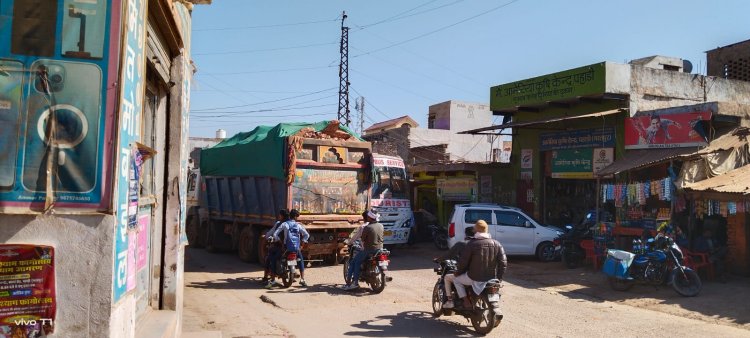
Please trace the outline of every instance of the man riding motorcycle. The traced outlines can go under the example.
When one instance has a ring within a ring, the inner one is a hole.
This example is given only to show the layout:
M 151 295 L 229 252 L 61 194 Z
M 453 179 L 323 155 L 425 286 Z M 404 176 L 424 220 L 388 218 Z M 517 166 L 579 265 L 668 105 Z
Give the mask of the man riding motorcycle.
M 344 287 L 345 290 L 355 290 L 360 287 L 358 282 L 359 280 L 361 269 L 361 265 L 368 255 L 375 253 L 378 250 L 383 248 L 383 240 L 384 232 L 383 225 L 378 222 L 379 215 L 374 211 L 368 211 L 365 216 L 365 221 L 369 224 L 363 228 L 361 239 L 363 249 L 354 256 L 350 266 L 353 266 L 352 278 L 350 284 Z
M 265 265 L 264 276 L 261 283 L 267 283 L 264 287 L 270 288 L 278 284 L 274 279 L 278 274 L 276 267 L 278 259 L 279 259 L 282 252 L 281 243 L 274 241 L 273 235 L 280 226 L 283 223 L 289 220 L 289 212 L 285 209 L 280 209 L 277 215 L 277 221 L 273 227 L 266 233 L 266 241 L 269 245 L 265 259 Z
M 473 240 L 470 240 L 460 255 L 457 269 L 454 275 L 448 275 L 445 279 L 445 288 L 448 299 L 442 307 L 448 309 L 455 307 L 451 295 L 451 288 L 452 284 L 456 284 L 456 292 L 462 301 L 463 307 L 468 308 L 472 307 L 465 290 L 465 286 L 471 286 L 475 294 L 479 295 L 485 288 L 487 281 L 496 278 L 501 280 L 507 268 L 507 261 L 504 249 L 501 244 L 492 238 L 488 232 L 488 224 L 483 220 L 478 220 L 475 224 L 474 228 L 476 233 Z

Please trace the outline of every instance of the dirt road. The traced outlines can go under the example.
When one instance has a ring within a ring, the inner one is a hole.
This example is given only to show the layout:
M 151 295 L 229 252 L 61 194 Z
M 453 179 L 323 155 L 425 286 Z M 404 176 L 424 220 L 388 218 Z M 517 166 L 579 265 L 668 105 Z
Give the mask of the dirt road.
M 343 336 L 388 337 L 446 336 L 459 337 L 476 336 L 464 317 L 443 317 L 436 319 L 431 316 L 431 290 L 437 278 L 430 258 L 439 253 L 426 243 L 414 247 L 393 250 L 390 275 L 393 279 L 381 295 L 372 295 L 366 292 L 350 293 L 338 289 L 342 279 L 341 265 L 309 268 L 306 273 L 308 287 L 293 286 L 288 289 L 264 290 L 258 282 L 263 273 L 258 265 L 242 263 L 232 254 L 211 254 L 199 249 L 187 249 L 183 331 L 218 330 L 226 337 L 336 337 Z M 672 336 L 691 337 L 749 337 L 750 331 L 741 325 L 730 326 L 720 320 L 685 315 L 676 310 L 677 315 L 654 309 L 636 307 L 620 301 L 611 301 L 583 292 L 577 292 L 560 284 L 538 283 L 539 275 L 531 273 L 535 263 L 523 258 L 511 258 L 513 272 L 507 276 L 503 299 L 504 321 L 488 336 L 509 337 L 596 337 L 607 336 L 630 337 Z M 633 298 L 640 297 L 637 289 L 630 292 Z M 573 270 L 564 273 L 572 274 L 581 273 Z M 560 264 L 550 263 L 549 269 Z

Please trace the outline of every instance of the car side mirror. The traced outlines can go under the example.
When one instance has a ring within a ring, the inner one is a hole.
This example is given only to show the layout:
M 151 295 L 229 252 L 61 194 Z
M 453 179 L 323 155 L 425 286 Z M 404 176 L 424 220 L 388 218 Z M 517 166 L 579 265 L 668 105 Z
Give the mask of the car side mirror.
M 524 226 L 527 228 L 532 228 L 533 226 L 530 221 L 525 221 Z

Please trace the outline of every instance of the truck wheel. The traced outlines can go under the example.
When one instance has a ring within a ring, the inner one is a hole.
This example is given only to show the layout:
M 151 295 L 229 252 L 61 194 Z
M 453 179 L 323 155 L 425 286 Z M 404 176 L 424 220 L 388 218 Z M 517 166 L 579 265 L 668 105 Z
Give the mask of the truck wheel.
M 256 231 L 252 226 L 245 226 L 240 233 L 238 253 L 240 259 L 245 262 L 258 262 L 258 251 L 257 247 L 259 240 L 259 235 Z
M 203 247 L 203 243 L 201 243 L 200 237 L 200 226 L 198 218 L 194 216 L 190 216 L 187 221 L 186 230 L 186 234 L 188 241 L 189 246 L 193 248 L 199 248 Z
M 207 225 L 205 228 L 205 250 L 211 253 L 215 253 L 217 251 L 215 245 L 214 246 L 215 230 L 216 226 L 214 222 L 212 221 L 208 221 Z

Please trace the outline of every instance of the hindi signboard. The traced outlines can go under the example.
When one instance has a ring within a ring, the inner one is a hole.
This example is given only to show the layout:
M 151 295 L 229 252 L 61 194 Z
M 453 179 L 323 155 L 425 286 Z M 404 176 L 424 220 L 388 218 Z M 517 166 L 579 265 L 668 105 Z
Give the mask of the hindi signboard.
M 579 179 L 586 179 L 593 178 L 592 155 L 593 150 L 590 148 L 583 148 L 581 149 L 565 149 L 552 151 L 551 176 L 554 178 Z
M 553 100 L 605 93 L 605 64 L 603 62 L 569 70 L 492 87 L 490 95 L 490 109 L 494 111 L 518 106 L 540 104 Z
M 613 127 L 604 127 L 606 128 L 586 129 L 569 131 L 545 133 L 540 135 L 540 151 L 544 151 L 564 149 L 584 148 L 603 147 L 615 147 L 615 132 Z

